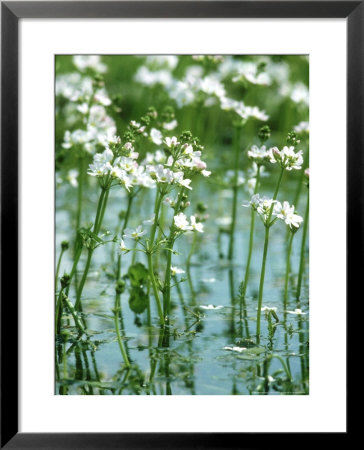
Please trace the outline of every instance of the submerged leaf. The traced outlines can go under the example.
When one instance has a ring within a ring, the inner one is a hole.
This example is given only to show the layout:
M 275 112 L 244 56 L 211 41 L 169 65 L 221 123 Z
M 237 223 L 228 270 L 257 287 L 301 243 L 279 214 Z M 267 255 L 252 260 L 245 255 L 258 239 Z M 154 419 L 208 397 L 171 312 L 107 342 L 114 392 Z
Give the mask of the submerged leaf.
M 130 308 L 134 313 L 139 314 L 143 313 L 146 309 L 148 305 L 148 296 L 143 290 L 138 287 L 133 287 L 130 293 L 129 304 Z

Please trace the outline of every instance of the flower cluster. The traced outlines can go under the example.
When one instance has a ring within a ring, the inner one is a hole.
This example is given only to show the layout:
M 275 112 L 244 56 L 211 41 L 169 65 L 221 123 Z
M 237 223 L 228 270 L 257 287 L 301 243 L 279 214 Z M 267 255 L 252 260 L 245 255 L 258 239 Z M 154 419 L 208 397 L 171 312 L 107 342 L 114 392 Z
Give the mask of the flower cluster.
M 187 217 L 184 213 L 180 212 L 180 213 L 174 216 L 174 225 L 177 230 L 182 232 L 187 231 L 196 231 L 202 233 L 203 231 L 203 224 L 200 222 L 196 222 L 196 217 L 192 215 L 190 218 L 190 223 L 187 218 Z
M 293 232 L 297 231 L 303 221 L 303 218 L 295 213 L 295 207 L 290 205 L 287 201 L 284 201 L 282 205 L 280 202 L 266 197 L 262 197 L 258 194 L 254 194 L 249 203 L 242 205 L 246 207 L 250 207 L 257 212 L 263 222 L 265 226 L 271 226 L 278 218 L 286 223 Z M 273 220 L 270 219 L 274 216 Z
M 292 169 L 299 170 L 302 168 L 303 160 L 302 154 L 303 152 L 299 150 L 296 154 L 293 146 L 288 147 L 286 145 L 281 151 L 276 147 L 274 147 L 269 150 L 270 154 L 270 163 L 277 163 L 284 169 L 291 171 Z

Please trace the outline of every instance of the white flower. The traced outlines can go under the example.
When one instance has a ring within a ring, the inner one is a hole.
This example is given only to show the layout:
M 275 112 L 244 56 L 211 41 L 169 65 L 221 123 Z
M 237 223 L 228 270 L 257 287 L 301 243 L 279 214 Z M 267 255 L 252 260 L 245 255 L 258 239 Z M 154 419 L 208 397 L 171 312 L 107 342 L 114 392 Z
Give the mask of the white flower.
M 141 225 L 140 225 L 134 230 L 129 228 L 125 229 L 125 231 L 123 237 L 126 238 L 131 238 L 137 240 L 142 236 L 146 234 L 147 233 L 146 230 L 143 230 Z
M 165 145 L 169 148 L 173 148 L 179 145 L 179 143 L 177 137 L 173 136 L 174 137 L 166 137 L 164 141 Z
M 271 307 L 265 306 L 261 308 L 261 311 L 271 312 L 275 312 L 277 311 L 277 307 Z
M 242 206 L 246 207 L 250 207 L 255 210 L 259 207 L 265 197 L 261 198 L 259 194 L 254 194 L 251 199 L 250 202 L 242 204 Z
M 199 308 L 206 310 L 218 310 L 223 308 L 223 306 L 219 305 L 218 306 L 214 306 L 210 304 L 208 305 L 200 305 Z
M 301 102 L 306 104 L 307 106 L 309 103 L 309 93 L 308 89 L 306 85 L 302 83 L 296 83 L 293 87 L 290 97 L 294 102 L 299 103 Z
M 309 132 L 309 122 L 305 122 L 303 121 L 294 127 L 294 131 L 296 131 L 298 133 L 305 132 Z
M 196 220 L 195 216 L 191 216 L 190 219 L 191 226 L 194 231 L 201 232 L 202 234 L 203 230 L 203 224 L 201 223 L 197 223 Z
M 225 97 L 225 89 L 221 82 L 215 77 L 211 75 L 208 75 L 200 81 L 200 90 L 205 93 L 209 95 L 214 95 L 219 98 L 221 98 Z
M 257 180 L 255 179 L 257 178 L 249 178 L 247 182 L 247 186 L 248 192 L 252 195 L 255 190 Z
M 173 174 L 173 178 L 176 183 L 190 190 L 192 190 L 192 187 L 190 187 L 191 180 L 189 179 L 184 179 L 183 176 L 184 176 L 183 172 L 177 172 Z
M 163 70 L 153 71 L 149 70 L 146 66 L 140 66 L 134 78 L 138 82 L 145 85 L 149 86 L 153 86 L 157 84 L 160 84 L 166 87 L 171 87 L 174 82 L 173 78 L 169 70 Z
M 174 276 L 178 274 L 184 274 L 185 272 L 184 270 L 174 266 L 171 266 L 171 275 Z
M 120 245 L 119 247 L 122 252 L 126 252 L 130 250 L 127 248 L 123 239 L 120 240 Z
M 172 70 L 177 66 L 178 62 L 178 56 L 172 55 L 150 55 L 146 57 L 146 61 L 147 65 L 152 66 L 166 67 Z
M 185 231 L 192 230 L 192 227 L 189 223 L 185 214 L 181 213 L 177 214 L 179 215 L 174 216 L 174 223 L 175 227 L 182 231 Z
M 303 218 L 295 213 L 295 209 L 293 205 L 291 207 L 287 201 L 283 201 L 283 205 L 279 202 L 276 203 L 274 207 L 274 214 L 279 218 L 285 222 L 290 228 L 295 227 L 295 228 L 299 228 L 300 224 L 303 222 Z
M 257 145 L 253 145 L 247 154 L 248 154 L 249 159 L 253 160 L 254 161 L 258 164 L 260 164 L 265 160 L 269 159 L 269 154 L 266 148 L 267 147 L 263 145 L 260 149 Z
M 72 187 L 77 187 L 78 185 L 78 177 L 79 173 L 78 170 L 73 169 L 69 171 L 67 176 L 66 178 L 69 182 Z
M 201 173 L 204 177 L 209 177 L 211 175 L 211 171 L 206 170 L 202 170 Z
M 226 346 L 222 349 L 227 350 L 240 353 L 246 350 L 248 349 L 244 347 L 233 346 L 235 347 Z
M 162 165 L 158 165 L 155 174 L 157 182 L 164 183 L 170 183 L 173 181 L 174 175 L 172 171 L 163 167 Z
M 287 311 L 289 310 L 285 311 L 290 314 L 299 315 L 303 315 L 308 314 L 304 312 L 300 309 L 296 309 L 293 311 Z
M 83 114 L 87 114 L 89 109 L 88 104 L 85 102 L 77 106 L 77 110 Z
M 154 144 L 159 145 L 163 144 L 162 143 L 162 139 L 163 137 L 161 132 L 155 128 L 152 128 L 150 132 L 150 136 Z
M 282 168 L 284 168 L 289 171 L 293 169 L 300 170 L 302 167 L 303 162 L 302 151 L 294 152 L 294 147 L 292 146 L 289 147 L 285 146 L 281 151 L 276 147 L 274 147 L 269 150 L 270 156 L 270 163 L 274 163 L 278 162 Z
M 214 278 L 209 278 L 205 279 L 200 280 L 205 283 L 212 283 L 216 282 L 216 279 Z
M 173 121 L 167 123 L 163 123 L 163 128 L 166 130 L 170 131 L 176 128 L 178 124 L 177 121 L 178 120 L 173 119 L 175 120 L 171 120 Z
M 222 226 L 222 227 L 226 226 L 230 226 L 232 222 L 232 218 L 229 216 L 224 216 L 226 217 L 221 217 L 216 219 L 215 222 L 218 226 Z M 245 206 L 250 206 L 250 204 L 249 204 Z
M 83 71 L 88 68 L 91 68 L 98 72 L 102 73 L 106 72 L 107 68 L 107 66 L 101 62 L 101 59 L 99 55 L 76 55 L 74 56 L 73 57 L 73 62 L 79 70 Z
M 155 214 L 153 214 L 150 218 L 143 221 L 143 224 L 147 226 L 149 226 L 153 224 L 154 224 L 155 220 Z

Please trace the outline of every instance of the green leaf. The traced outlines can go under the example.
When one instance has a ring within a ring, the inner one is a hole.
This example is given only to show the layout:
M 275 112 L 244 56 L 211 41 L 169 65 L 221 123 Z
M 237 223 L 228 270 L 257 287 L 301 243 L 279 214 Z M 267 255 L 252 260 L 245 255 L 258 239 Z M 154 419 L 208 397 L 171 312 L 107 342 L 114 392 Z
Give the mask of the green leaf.
M 141 289 L 138 287 L 133 287 L 130 293 L 129 304 L 130 308 L 134 313 L 139 314 L 143 313 L 146 309 L 148 305 L 148 297 L 146 293 Z
M 139 288 L 147 284 L 149 273 L 145 266 L 141 263 L 139 262 L 129 267 L 128 272 L 128 277 L 133 288 Z

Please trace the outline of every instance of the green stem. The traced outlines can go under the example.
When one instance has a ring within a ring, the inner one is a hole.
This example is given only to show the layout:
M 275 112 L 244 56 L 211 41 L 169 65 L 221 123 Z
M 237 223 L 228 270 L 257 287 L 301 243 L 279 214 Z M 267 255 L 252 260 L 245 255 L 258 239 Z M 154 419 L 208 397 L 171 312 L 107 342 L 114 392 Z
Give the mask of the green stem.
M 299 268 L 299 272 L 297 286 L 296 300 L 299 301 L 301 293 L 302 280 L 304 269 L 304 260 L 306 243 L 306 239 L 308 227 L 309 209 L 309 191 L 308 191 L 306 208 L 305 212 L 304 221 L 303 231 L 301 245 L 300 263 Z
M 261 272 L 259 288 L 258 304 L 257 319 L 256 332 L 256 336 L 257 344 L 261 343 L 260 342 L 260 329 L 261 311 L 263 295 L 265 274 L 266 262 L 269 240 L 269 236 L 271 217 L 273 212 L 274 204 L 272 204 L 266 226 L 265 227 L 265 235 L 263 255 Z M 280 173 L 274 193 L 273 200 L 276 200 L 279 190 L 283 175 L 284 171 L 283 167 L 280 172 Z
M 164 313 L 164 317 L 169 317 L 170 309 L 170 295 L 171 273 L 172 251 L 168 251 L 166 265 L 165 279 L 164 284 L 163 307 Z M 173 249 L 174 242 L 172 237 L 168 242 L 168 248 Z
M 60 255 L 57 264 L 55 278 L 55 291 L 57 291 L 57 286 L 59 274 L 60 267 L 62 258 L 65 250 L 62 249 L 60 253 Z
M 121 237 L 122 237 L 128 224 L 132 203 L 134 197 L 130 194 L 128 197 L 128 202 L 127 209 L 124 220 L 123 225 L 121 229 Z M 117 272 L 116 276 L 117 280 L 119 280 L 121 275 L 121 257 L 122 255 L 120 251 L 118 255 L 117 266 Z
M 163 197 L 163 195 L 157 188 L 157 192 L 155 201 L 154 214 L 154 222 L 151 228 L 151 232 L 149 242 L 149 247 L 151 251 L 154 244 L 155 235 L 157 226 L 158 225 L 159 215 L 160 208 Z
M 269 240 L 269 227 L 265 227 L 265 235 L 263 255 L 262 263 L 260 281 L 259 288 L 258 307 L 257 314 L 256 335 L 256 339 L 258 345 L 260 342 L 260 329 L 261 313 L 263 294 L 265 274 L 266 263 L 267 255 Z
M 81 301 L 82 292 L 87 278 L 91 263 L 92 256 L 94 250 L 91 248 L 89 248 L 86 263 L 81 281 L 77 291 L 77 296 L 75 306 L 76 310 L 79 310 Z
M 252 209 L 251 212 L 250 230 L 249 245 L 245 274 L 243 285 L 242 294 L 241 299 L 245 299 L 250 271 L 250 267 L 253 248 L 255 223 L 256 211 Z M 257 192 L 259 187 L 260 177 L 260 164 L 257 170 L 256 183 L 254 191 L 254 196 Z
M 158 186 L 155 200 L 154 215 L 154 222 L 152 226 L 149 240 L 147 253 L 148 265 L 149 274 L 152 285 L 154 295 L 156 302 L 161 325 L 165 326 L 164 325 L 164 317 L 161 303 L 157 284 L 155 279 L 154 272 L 152 255 L 153 253 L 153 248 L 156 230 L 158 223 L 161 204 L 164 194 L 158 190 Z
M 63 289 L 62 287 L 57 298 L 55 312 L 56 312 L 55 317 L 55 327 L 58 335 L 60 332 L 60 322 L 61 318 L 60 316 L 61 306 L 63 294 Z
M 119 347 L 126 367 L 130 368 L 130 364 L 121 336 L 119 326 L 119 314 L 118 314 L 120 310 L 120 295 L 117 294 L 115 297 L 114 318 L 115 328 Z
M 286 264 L 285 282 L 284 295 L 284 310 L 285 312 L 287 308 L 288 292 L 288 285 L 290 269 L 290 259 L 294 234 L 291 230 L 290 235 L 288 247 L 287 251 Z
M 83 196 L 83 191 L 85 179 L 85 174 L 86 170 L 85 166 L 86 160 L 85 156 L 82 156 L 79 161 L 79 171 L 78 182 L 77 203 L 76 224 L 76 233 L 79 228 L 80 228 L 82 212 Z
M 147 253 L 148 262 L 149 274 L 152 285 L 153 291 L 157 305 L 158 312 L 160 320 L 161 325 L 165 326 L 164 325 L 164 317 L 161 303 L 158 290 L 158 286 L 157 286 L 155 278 L 153 269 L 152 254 L 149 250 Z
M 82 252 L 82 246 L 80 245 L 76 251 L 73 265 L 71 270 L 70 277 L 70 283 L 68 287 L 66 289 L 66 295 L 68 296 L 70 285 L 74 275 L 75 275 L 77 268 L 78 263 Z
M 87 334 L 85 329 L 79 317 L 78 316 L 76 311 L 73 305 L 67 296 L 64 295 L 63 297 L 63 301 L 64 301 L 66 305 L 69 309 L 72 315 L 76 326 L 81 334 Z
M 93 232 L 96 234 L 98 234 L 102 224 L 103 215 L 104 215 L 108 198 L 109 191 L 103 188 L 100 195 L 96 214 L 94 227 Z M 76 311 L 80 308 L 82 292 L 87 278 L 91 263 L 92 256 L 94 251 L 92 247 L 88 249 L 88 254 L 84 271 L 80 284 L 77 291 L 77 297 L 75 305 Z
M 164 285 L 163 305 L 164 311 L 164 317 L 169 317 L 170 307 L 170 294 L 171 274 L 172 252 L 175 239 L 174 223 L 172 222 L 168 239 L 168 243 L 167 245 L 169 249 L 168 251 Z M 178 199 L 174 208 L 174 215 L 178 213 L 179 211 L 183 196 L 184 188 L 181 188 L 180 193 L 179 191 Z
M 239 158 L 240 129 L 240 127 L 235 127 L 234 152 L 234 170 L 233 191 L 232 214 L 232 221 L 230 229 L 230 237 L 228 255 L 228 259 L 231 260 L 233 259 L 234 245 L 234 238 L 236 223 L 237 204 L 238 196 L 238 180 Z

